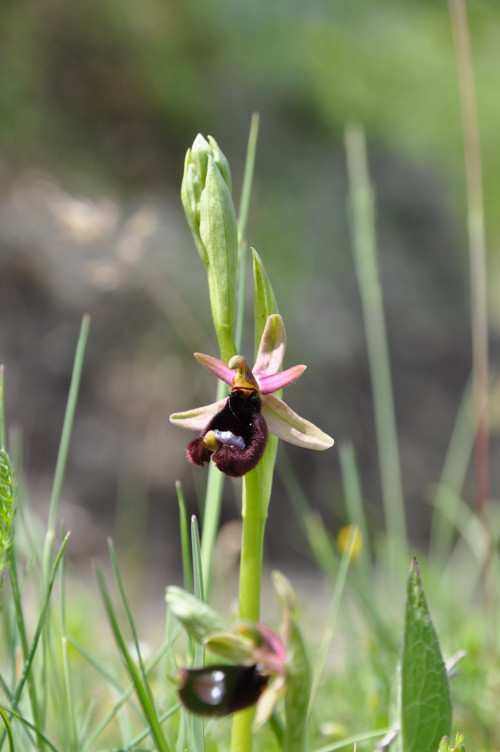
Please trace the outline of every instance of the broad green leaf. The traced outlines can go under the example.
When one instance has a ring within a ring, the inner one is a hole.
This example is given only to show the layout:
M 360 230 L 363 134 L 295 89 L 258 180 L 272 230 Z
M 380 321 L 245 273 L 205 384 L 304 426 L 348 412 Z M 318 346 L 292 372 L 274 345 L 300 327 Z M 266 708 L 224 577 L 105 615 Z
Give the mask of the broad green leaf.
M 438 749 L 441 740 L 444 735 L 449 734 L 451 722 L 451 705 L 449 689 L 445 666 L 441 654 L 438 638 L 430 617 L 424 594 L 418 562 L 415 557 L 411 563 L 408 585 L 406 613 L 401 662 L 401 732 L 403 752 L 433 752 Z

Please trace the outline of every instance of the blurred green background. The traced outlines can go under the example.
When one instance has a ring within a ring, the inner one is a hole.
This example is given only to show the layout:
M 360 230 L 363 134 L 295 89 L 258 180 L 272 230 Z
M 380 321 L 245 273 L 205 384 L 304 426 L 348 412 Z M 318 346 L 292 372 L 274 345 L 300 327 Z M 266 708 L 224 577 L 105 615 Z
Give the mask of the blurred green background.
M 182 214 L 179 193 L 185 152 L 198 132 L 213 135 L 230 160 L 237 206 L 251 114 L 259 111 L 261 125 L 248 236 L 267 266 L 287 327 L 289 344 L 286 365 L 306 361 L 310 370 L 287 394 L 290 404 L 341 441 L 352 441 L 358 454 L 366 496 L 377 521 L 380 492 L 364 334 L 346 216 L 347 187 L 343 138 L 346 123 L 358 120 L 366 130 L 372 176 L 377 194 L 379 245 L 404 480 L 412 537 L 425 542 L 432 485 L 437 480 L 470 369 L 469 294 L 463 147 L 458 85 L 447 3 L 434 0 L 317 0 L 280 2 L 229 0 L 36 0 L 3 0 L 0 6 L 0 358 L 7 368 L 7 405 L 11 422 L 22 424 L 28 473 L 42 508 L 49 492 L 80 316 L 89 310 L 93 323 L 66 492 L 67 517 L 77 516 L 82 555 L 104 543 L 103 527 L 128 541 L 142 524 L 154 543 L 147 553 L 152 566 L 179 561 L 176 541 L 166 551 L 162 543 L 176 519 L 174 480 L 181 477 L 192 500 L 206 477 L 188 466 L 182 453 L 190 436 L 168 425 L 168 413 L 212 400 L 215 385 L 189 355 L 195 350 L 216 353 L 203 270 Z M 497 146 L 500 120 L 500 13 L 497 0 L 469 0 L 468 5 L 482 143 L 490 292 L 492 362 L 498 364 L 500 252 L 500 151 Z M 337 454 L 303 453 L 287 448 L 309 498 L 334 527 L 343 516 Z M 289 503 L 278 479 L 272 508 L 269 549 L 282 555 L 306 551 L 299 530 L 287 513 Z M 224 519 L 239 516 L 229 488 Z M 498 415 L 492 414 L 493 449 L 498 450 Z M 499 470 L 493 466 L 493 493 L 498 495 Z M 253 342 L 249 317 L 245 342 Z M 80 552 L 77 534 L 72 555 Z

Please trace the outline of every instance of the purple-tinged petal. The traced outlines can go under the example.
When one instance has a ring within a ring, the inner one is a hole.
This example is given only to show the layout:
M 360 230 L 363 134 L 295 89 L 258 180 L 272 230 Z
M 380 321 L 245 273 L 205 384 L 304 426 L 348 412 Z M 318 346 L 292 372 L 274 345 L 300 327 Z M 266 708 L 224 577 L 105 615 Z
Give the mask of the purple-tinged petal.
M 273 394 L 268 394 L 262 398 L 262 413 L 265 418 L 270 432 L 282 439 L 297 446 L 318 450 L 323 450 L 332 446 L 334 441 L 330 436 L 322 431 L 316 426 L 295 413 L 289 406 Z
M 231 369 L 223 362 L 211 356 L 200 353 L 194 353 L 195 356 L 200 363 L 206 368 L 220 379 L 229 385 L 232 386 L 233 379 L 235 375 L 235 371 Z
M 203 431 L 218 412 L 219 413 L 227 402 L 227 397 L 217 402 L 206 406 L 197 408 L 184 412 L 172 414 L 169 419 L 172 424 L 191 430 Z
M 256 361 L 253 370 L 263 375 L 277 373 L 281 367 L 284 357 L 286 345 L 286 338 L 285 329 L 282 317 L 278 314 L 274 314 L 268 317 L 261 339 L 258 350 Z
M 282 372 L 266 375 L 254 374 L 257 378 L 262 396 L 263 395 L 267 395 L 285 387 L 294 382 L 303 374 L 307 367 L 304 365 L 296 365 Z

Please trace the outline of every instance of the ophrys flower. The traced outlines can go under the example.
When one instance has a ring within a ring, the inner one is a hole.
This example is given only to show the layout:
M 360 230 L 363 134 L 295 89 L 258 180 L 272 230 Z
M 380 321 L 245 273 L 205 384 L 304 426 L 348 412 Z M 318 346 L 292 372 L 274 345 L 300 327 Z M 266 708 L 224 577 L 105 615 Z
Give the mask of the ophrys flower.
M 289 443 L 316 450 L 325 450 L 333 445 L 333 439 L 313 424 L 297 414 L 274 393 L 297 380 L 306 369 L 306 365 L 297 365 L 280 372 L 285 352 L 286 342 L 285 329 L 281 315 L 275 314 L 268 317 L 261 339 L 254 368 L 250 369 L 245 358 L 241 355 L 233 356 L 227 365 L 212 356 L 194 353 L 200 363 L 231 387 L 228 397 L 212 404 L 170 416 L 171 422 L 187 429 L 201 431 L 200 436 L 192 441 L 185 450 L 188 461 L 200 466 L 212 459 L 220 470 L 233 477 L 239 477 L 255 467 L 261 458 L 266 446 L 268 431 Z

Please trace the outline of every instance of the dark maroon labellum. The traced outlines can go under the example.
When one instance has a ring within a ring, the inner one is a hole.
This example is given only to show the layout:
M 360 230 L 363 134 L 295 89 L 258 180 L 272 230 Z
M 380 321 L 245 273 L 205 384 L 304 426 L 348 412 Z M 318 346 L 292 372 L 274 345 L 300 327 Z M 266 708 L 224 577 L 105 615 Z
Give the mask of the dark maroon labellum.
M 191 463 L 201 466 L 212 458 L 219 470 L 232 477 L 240 477 L 255 467 L 260 460 L 265 449 L 268 433 L 266 421 L 261 412 L 261 401 L 259 395 L 253 391 L 235 389 L 231 391 L 224 406 L 212 419 L 199 437 L 190 442 L 186 450 L 186 456 Z M 214 432 L 215 450 L 204 442 L 208 432 Z
M 221 664 L 197 669 L 182 669 L 177 673 L 182 684 L 179 690 L 179 697 L 187 709 L 194 713 L 207 716 L 225 716 L 255 704 L 268 684 L 269 678 L 258 665 L 246 666 L 237 666 Z

